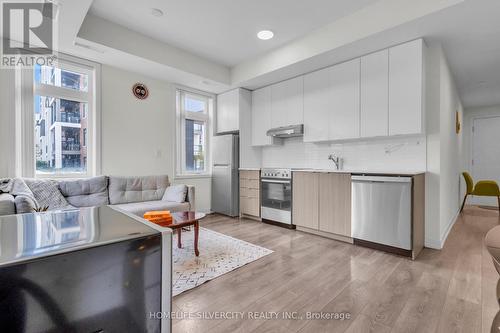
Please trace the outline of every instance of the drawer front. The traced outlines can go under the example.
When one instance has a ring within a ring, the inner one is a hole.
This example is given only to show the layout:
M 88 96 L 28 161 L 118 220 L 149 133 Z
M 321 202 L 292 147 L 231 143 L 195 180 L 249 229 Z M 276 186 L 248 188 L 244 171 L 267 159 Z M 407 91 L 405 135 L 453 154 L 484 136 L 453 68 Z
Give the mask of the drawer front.
M 259 198 L 259 189 L 255 189 L 243 187 L 241 187 L 240 190 L 240 196 L 246 198 Z
M 241 213 L 243 214 L 255 216 L 260 216 L 260 204 L 258 198 L 241 197 L 240 200 Z
M 241 170 L 240 173 L 240 178 L 255 180 L 259 180 L 260 176 L 260 172 L 259 171 Z
M 253 189 L 260 189 L 260 184 L 259 180 L 253 179 L 248 179 L 246 182 L 247 185 L 245 187 Z
M 260 189 L 260 181 L 251 179 L 241 178 L 240 181 L 240 188 L 247 188 L 256 189 Z

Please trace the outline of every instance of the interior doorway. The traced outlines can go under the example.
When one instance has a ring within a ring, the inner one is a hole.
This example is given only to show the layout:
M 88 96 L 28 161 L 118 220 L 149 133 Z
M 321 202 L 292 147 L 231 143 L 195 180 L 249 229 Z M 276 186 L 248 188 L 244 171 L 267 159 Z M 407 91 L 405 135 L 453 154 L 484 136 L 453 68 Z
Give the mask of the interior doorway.
M 474 118 L 473 121 L 471 165 L 472 175 L 475 182 L 479 180 L 496 180 L 500 185 L 500 116 L 488 117 Z M 480 205 L 497 206 L 498 204 L 497 198 L 487 197 L 474 197 L 470 199 L 469 203 Z

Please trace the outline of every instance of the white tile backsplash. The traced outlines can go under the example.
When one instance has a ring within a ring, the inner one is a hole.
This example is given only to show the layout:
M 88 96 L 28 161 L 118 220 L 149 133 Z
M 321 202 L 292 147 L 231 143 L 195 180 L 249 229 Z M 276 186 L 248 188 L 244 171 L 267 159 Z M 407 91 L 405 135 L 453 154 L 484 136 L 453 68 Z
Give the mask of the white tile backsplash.
M 262 167 L 269 167 L 333 169 L 334 165 L 332 161 L 328 160 L 328 155 L 333 153 L 343 158 L 343 170 L 362 170 L 380 172 L 397 170 L 402 171 L 426 171 L 426 139 L 424 135 L 416 137 L 390 138 L 380 138 L 338 143 L 304 143 L 301 138 L 293 138 L 285 139 L 282 146 L 262 147 Z

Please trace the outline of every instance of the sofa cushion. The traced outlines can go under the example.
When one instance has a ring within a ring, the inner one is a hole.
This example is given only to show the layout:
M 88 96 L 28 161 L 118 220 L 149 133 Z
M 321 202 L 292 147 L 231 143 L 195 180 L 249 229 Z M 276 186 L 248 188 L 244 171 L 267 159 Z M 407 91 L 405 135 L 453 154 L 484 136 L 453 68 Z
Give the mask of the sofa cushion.
M 161 200 L 164 194 L 165 190 L 169 185 L 168 176 L 164 175 L 160 176 L 127 177 L 121 177 L 109 176 L 109 198 L 110 204 L 119 204 L 136 202 Z
M 0 193 L 0 215 L 8 215 L 15 214 L 16 212 L 15 201 L 14 197 L 10 194 L 4 193 Z
M 19 214 L 32 213 L 39 207 L 36 201 L 31 197 L 24 195 L 17 195 L 14 200 L 16 209 L 16 213 Z
M 95 177 L 86 179 L 70 180 L 63 180 L 59 181 L 59 189 L 68 202 L 75 207 L 87 207 L 107 205 L 109 204 L 108 191 L 108 178 L 105 176 Z
M 75 208 L 69 204 L 60 191 L 57 181 L 53 180 L 27 179 L 25 179 L 25 182 L 33 194 L 39 207 L 49 206 L 49 210 L 66 209 Z
M 175 202 L 182 203 L 186 201 L 187 187 L 186 185 L 174 185 L 167 187 L 163 196 L 162 200 Z
M 141 217 L 148 211 L 169 210 L 170 212 L 174 212 L 189 211 L 189 203 L 180 203 L 161 200 L 155 200 L 151 201 L 129 203 L 114 205 L 114 206 Z

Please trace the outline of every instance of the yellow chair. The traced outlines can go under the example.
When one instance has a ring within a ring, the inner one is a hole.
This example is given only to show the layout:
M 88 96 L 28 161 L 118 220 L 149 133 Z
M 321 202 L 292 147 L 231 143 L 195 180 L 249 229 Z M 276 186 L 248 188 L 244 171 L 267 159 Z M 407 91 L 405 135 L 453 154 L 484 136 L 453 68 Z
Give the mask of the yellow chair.
M 478 181 L 474 186 L 473 180 L 468 172 L 463 172 L 462 174 L 465 180 L 467 189 L 466 188 L 466 193 L 460 211 L 461 213 L 463 209 L 468 195 L 483 196 L 497 197 L 498 199 L 499 211 L 500 209 L 500 190 L 498 185 L 495 181 L 489 180 Z

